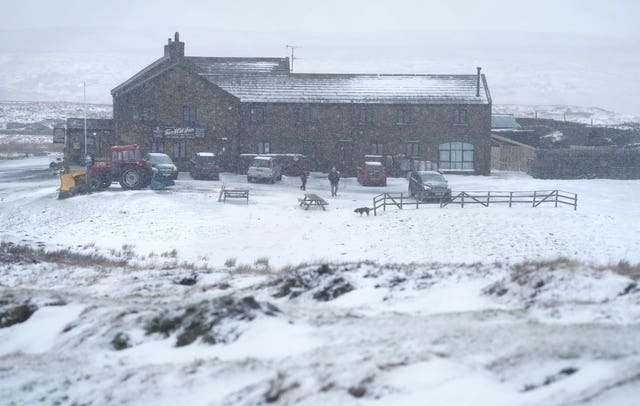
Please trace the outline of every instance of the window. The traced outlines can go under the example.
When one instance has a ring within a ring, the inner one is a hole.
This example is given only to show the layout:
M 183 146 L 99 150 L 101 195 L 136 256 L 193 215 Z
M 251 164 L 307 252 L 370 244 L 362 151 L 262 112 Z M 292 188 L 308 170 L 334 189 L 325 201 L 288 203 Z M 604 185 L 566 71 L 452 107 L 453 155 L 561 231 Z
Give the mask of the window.
M 376 142 L 372 142 L 371 145 L 370 151 L 372 155 L 383 155 L 384 153 L 384 144 Z
M 262 107 L 252 106 L 249 111 L 250 121 L 250 122 L 256 124 L 265 122 L 264 121 L 264 112 Z
M 474 170 L 474 147 L 472 144 L 460 142 L 451 142 L 449 143 L 444 143 L 439 146 L 440 169 L 445 170 L 452 170 L 469 171 Z
M 196 123 L 197 121 L 197 110 L 195 106 L 188 105 L 184 105 L 186 106 L 183 106 L 183 122 L 186 123 Z
M 164 142 L 160 140 L 153 140 L 152 143 L 152 151 L 150 152 L 159 153 L 164 153 Z
M 341 166 L 346 168 L 351 166 L 353 159 L 353 142 L 350 140 L 340 140 L 337 145 L 337 156 L 340 161 Z
M 142 112 L 142 120 L 144 121 L 151 122 L 156 121 L 156 113 L 155 106 L 144 106 Z
M 261 141 L 259 142 L 258 143 L 258 154 L 268 154 L 271 152 L 270 143 L 269 141 Z
M 396 124 L 399 125 L 406 125 L 410 123 L 410 112 L 407 108 L 402 108 L 397 111 Z
M 368 108 L 362 108 L 359 110 L 358 121 L 360 125 L 371 125 L 373 122 L 373 111 L 372 109 L 367 107 Z
M 420 155 L 420 151 L 419 144 L 418 142 L 413 141 L 407 143 L 407 156 L 412 157 L 416 157 Z
M 463 109 L 458 109 L 454 110 L 454 124 L 457 125 L 462 125 L 467 124 L 467 110 Z
M 187 157 L 186 144 L 187 143 L 184 139 L 179 141 L 174 141 L 173 144 L 173 157 L 176 159 L 183 159 Z
M 296 111 L 296 122 L 299 124 L 307 124 L 311 122 L 312 120 L 312 112 L 311 107 L 307 106 L 302 106 L 304 107 L 299 107 Z

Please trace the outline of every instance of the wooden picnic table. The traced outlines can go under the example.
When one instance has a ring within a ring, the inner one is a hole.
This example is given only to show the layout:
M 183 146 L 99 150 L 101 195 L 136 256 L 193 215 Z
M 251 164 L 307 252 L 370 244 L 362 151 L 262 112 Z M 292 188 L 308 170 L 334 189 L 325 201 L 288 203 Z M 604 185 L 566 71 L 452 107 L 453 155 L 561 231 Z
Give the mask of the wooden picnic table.
M 303 199 L 298 199 L 301 207 L 304 207 L 306 211 L 312 206 L 318 206 L 325 210 L 325 206 L 330 204 L 322 198 L 316 194 L 305 194 Z
M 247 205 L 249 198 L 249 189 L 239 188 L 225 188 L 224 185 L 221 189 L 220 194 L 218 201 L 221 201 L 226 203 L 226 199 L 239 198 L 246 199 Z

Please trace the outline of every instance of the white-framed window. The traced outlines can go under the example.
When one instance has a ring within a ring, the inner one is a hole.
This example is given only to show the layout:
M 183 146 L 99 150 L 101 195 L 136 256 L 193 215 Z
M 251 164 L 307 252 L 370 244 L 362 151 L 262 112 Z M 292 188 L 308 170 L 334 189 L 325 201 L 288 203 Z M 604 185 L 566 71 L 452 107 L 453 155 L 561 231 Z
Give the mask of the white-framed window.
M 197 122 L 197 109 L 195 106 L 191 105 L 184 105 L 183 108 L 183 122 L 188 124 L 192 124 Z
M 173 142 L 173 157 L 176 159 L 183 159 L 187 157 L 187 153 L 186 149 L 187 141 L 185 140 L 178 140 Z
M 411 118 L 409 109 L 405 108 L 401 108 L 397 110 L 396 123 L 398 125 L 406 125 L 410 123 Z
M 263 107 L 259 106 L 251 106 L 249 110 L 249 118 L 251 123 L 256 124 L 263 123 L 264 121 L 264 112 Z
M 415 141 L 409 141 L 411 142 L 407 142 L 407 156 L 410 157 L 415 157 L 420 156 L 420 146 L 419 142 Z
M 142 110 L 142 121 L 151 122 L 153 122 L 157 120 L 156 110 L 155 106 L 149 105 L 148 106 L 144 106 Z
M 442 170 L 447 170 L 470 171 L 474 170 L 474 147 L 471 143 L 455 142 L 451 142 L 449 143 L 444 143 L 439 145 L 439 159 L 440 157 L 439 168 Z
M 164 153 L 164 142 L 161 140 L 153 140 L 152 143 L 152 151 L 150 152 L 157 153 Z
M 365 126 L 369 126 L 373 124 L 373 109 L 370 107 L 363 107 L 359 109 L 358 114 L 358 119 L 359 125 Z
M 299 124 L 308 124 L 312 122 L 312 111 L 310 106 L 302 106 L 297 108 L 296 113 L 296 123 Z
M 270 142 L 268 141 L 261 141 L 259 142 L 258 143 L 258 154 L 267 154 L 271 153 Z
M 467 123 L 467 110 L 465 109 L 456 109 L 455 111 L 454 109 L 454 114 L 453 123 L 456 125 L 466 125 Z
M 376 141 L 372 141 L 374 142 L 371 142 L 371 146 L 370 151 L 372 155 L 383 155 L 384 153 L 384 144 Z

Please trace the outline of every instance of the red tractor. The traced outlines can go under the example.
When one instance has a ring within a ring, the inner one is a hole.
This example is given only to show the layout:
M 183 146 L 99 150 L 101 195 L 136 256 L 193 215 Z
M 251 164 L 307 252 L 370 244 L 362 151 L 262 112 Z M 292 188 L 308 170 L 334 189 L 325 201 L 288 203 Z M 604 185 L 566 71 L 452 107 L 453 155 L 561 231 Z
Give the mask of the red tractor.
M 92 163 L 87 169 L 87 180 L 92 190 L 103 190 L 108 189 L 112 182 L 119 182 L 123 189 L 141 189 L 149 186 L 153 175 L 152 169 L 148 162 L 141 158 L 137 144 L 132 145 L 112 146 L 106 158 Z

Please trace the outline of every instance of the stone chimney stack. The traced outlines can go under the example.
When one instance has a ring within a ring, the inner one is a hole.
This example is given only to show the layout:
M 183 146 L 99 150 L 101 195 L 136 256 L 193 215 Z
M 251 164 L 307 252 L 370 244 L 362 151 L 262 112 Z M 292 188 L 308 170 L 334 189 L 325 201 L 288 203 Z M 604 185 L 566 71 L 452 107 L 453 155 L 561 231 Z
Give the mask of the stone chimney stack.
M 168 39 L 168 43 L 164 47 L 164 56 L 172 59 L 176 59 L 184 57 L 184 48 L 185 44 L 179 40 L 179 33 L 175 32 L 174 38 L 173 42 L 171 38 Z
M 481 67 L 477 67 L 477 80 L 476 93 L 476 97 L 480 97 L 480 91 L 481 73 Z

